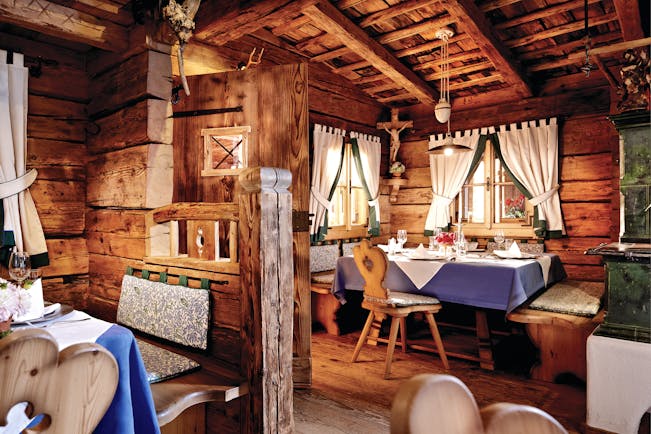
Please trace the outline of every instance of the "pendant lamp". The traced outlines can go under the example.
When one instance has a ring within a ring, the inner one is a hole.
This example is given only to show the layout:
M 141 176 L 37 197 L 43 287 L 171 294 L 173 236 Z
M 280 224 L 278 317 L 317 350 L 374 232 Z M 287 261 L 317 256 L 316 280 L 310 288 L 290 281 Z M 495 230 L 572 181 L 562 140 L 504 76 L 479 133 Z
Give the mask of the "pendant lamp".
M 591 45 L 591 40 L 589 31 L 588 18 L 588 0 L 584 0 L 584 21 L 585 43 L 585 61 L 584 65 L 580 68 L 585 74 L 586 78 L 590 76 L 590 71 L 596 67 L 590 62 L 589 53 L 589 49 Z
M 439 102 L 435 107 L 435 118 L 441 123 L 448 122 L 451 114 L 451 107 L 449 93 L 449 66 L 448 41 L 454 34 L 453 30 L 448 27 L 443 27 L 434 34 L 442 41 L 441 50 L 441 75 L 440 98 Z
M 462 144 L 455 143 L 452 137 L 450 130 L 450 124 L 449 117 L 447 122 L 448 126 L 448 130 L 445 138 L 442 144 L 436 146 L 432 148 L 428 149 L 427 153 L 433 155 L 444 155 L 449 156 L 456 152 L 465 152 L 472 151 L 472 148 Z

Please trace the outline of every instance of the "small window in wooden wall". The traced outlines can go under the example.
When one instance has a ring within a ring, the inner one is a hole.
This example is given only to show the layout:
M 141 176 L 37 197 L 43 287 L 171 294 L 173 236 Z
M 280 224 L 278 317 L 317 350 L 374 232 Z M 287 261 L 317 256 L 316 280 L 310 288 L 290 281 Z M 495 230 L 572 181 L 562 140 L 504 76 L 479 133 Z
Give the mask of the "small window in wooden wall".
M 250 126 L 240 126 L 238 127 L 210 128 L 201 130 L 201 135 L 203 139 L 204 149 L 204 164 L 201 176 L 209 176 L 232 175 L 236 174 L 242 169 L 247 168 L 248 137 L 251 130 Z

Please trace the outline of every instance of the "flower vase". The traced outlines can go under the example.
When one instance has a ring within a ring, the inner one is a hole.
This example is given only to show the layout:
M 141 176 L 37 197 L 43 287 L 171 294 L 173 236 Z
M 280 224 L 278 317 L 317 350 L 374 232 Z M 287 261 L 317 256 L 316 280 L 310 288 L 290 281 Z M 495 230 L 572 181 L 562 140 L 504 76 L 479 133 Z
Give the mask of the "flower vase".
M 452 255 L 453 253 L 452 245 L 446 244 L 439 244 L 439 253 L 442 255 L 447 257 Z
M 402 174 L 402 172 L 393 172 L 392 174 L 393 178 L 401 178 Z

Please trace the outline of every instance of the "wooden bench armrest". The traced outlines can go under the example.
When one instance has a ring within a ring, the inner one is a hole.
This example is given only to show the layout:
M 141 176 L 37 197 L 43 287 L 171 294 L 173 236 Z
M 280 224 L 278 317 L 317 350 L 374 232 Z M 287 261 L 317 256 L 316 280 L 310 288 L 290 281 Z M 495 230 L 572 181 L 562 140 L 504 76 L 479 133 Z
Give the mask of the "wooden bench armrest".
M 219 402 L 228 402 L 232 400 L 248 394 L 248 383 L 232 386 L 225 385 L 191 384 L 162 382 L 150 385 L 157 415 L 159 425 L 163 426 L 172 421 L 184 411 L 191 406 L 202 403 L 214 401 Z

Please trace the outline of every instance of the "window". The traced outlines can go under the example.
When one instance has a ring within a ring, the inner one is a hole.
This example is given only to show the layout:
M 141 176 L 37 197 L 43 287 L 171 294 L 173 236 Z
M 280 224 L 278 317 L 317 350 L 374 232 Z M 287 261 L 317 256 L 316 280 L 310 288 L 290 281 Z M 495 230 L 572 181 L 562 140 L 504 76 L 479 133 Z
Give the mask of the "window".
M 369 209 L 367 197 L 352 154 L 352 147 L 350 143 L 346 143 L 340 178 L 332 199 L 332 211 L 328 216 L 329 229 L 327 238 L 336 238 L 342 235 L 351 236 L 363 236 L 367 230 Z
M 457 198 L 452 205 L 451 215 L 456 217 L 455 222 L 461 221 L 464 225 L 464 232 L 476 235 L 490 235 L 494 229 L 502 229 L 512 236 L 533 236 L 533 207 L 515 185 L 491 146 L 487 143 L 483 157 L 473 173 L 468 177 Z

